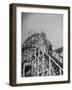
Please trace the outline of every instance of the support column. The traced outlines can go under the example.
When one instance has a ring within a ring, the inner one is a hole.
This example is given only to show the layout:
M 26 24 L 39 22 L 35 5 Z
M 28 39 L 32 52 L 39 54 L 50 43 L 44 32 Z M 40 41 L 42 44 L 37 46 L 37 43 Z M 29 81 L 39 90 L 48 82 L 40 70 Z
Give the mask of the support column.
M 43 60 L 42 71 L 43 71 L 42 76 L 44 76 L 44 51 L 43 53 L 43 57 L 42 62 Z
M 60 75 L 62 75 L 61 69 L 59 67 Z
M 51 72 L 51 67 L 52 69 L 51 62 L 51 58 L 49 56 L 49 75 L 51 76 L 52 75 Z

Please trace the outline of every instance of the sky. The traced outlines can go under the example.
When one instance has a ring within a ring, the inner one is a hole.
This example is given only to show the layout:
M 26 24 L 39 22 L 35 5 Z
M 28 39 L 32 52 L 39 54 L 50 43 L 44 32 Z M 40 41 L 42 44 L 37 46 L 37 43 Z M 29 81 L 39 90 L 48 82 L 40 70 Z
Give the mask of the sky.
M 25 13 L 23 12 L 21 16 L 21 26 L 22 24 L 21 28 L 22 32 L 21 30 L 21 44 L 23 44 L 26 39 L 29 35 L 30 34 L 32 34 L 28 32 L 36 32 L 39 33 L 37 32 L 41 33 L 39 32 L 44 31 L 46 34 L 48 38 L 48 39 L 51 43 L 53 47 L 53 49 L 56 49 L 62 46 L 63 46 L 63 15 L 61 14 L 52 14 L 48 13 L 50 14 L 46 13 Z

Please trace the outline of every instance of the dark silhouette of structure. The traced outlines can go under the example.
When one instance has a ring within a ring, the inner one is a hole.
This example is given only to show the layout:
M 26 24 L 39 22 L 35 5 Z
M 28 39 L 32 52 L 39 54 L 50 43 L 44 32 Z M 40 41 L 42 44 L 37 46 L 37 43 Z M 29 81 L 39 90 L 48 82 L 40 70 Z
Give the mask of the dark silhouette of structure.
M 59 52 L 56 52 L 59 50 L 54 50 L 53 52 L 52 47 L 52 46 L 50 42 L 47 38 L 46 34 L 43 32 L 39 33 L 35 33 L 26 39 L 26 40 L 22 46 L 22 54 L 21 69 L 21 75 L 22 77 L 26 77 L 41 76 L 52 76 L 59 75 L 63 75 L 63 56 L 61 59 L 61 55 L 60 57 Z

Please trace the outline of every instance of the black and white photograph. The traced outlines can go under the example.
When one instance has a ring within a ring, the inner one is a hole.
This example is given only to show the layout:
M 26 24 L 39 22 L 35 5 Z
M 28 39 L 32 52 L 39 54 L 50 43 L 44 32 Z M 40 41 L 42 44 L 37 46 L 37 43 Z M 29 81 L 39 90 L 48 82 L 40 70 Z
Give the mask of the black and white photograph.
M 22 17 L 21 15 L 21 22 L 22 20 L 21 25 L 22 25 L 21 30 L 21 51 L 22 49 L 21 54 L 21 76 L 23 77 L 27 77 L 44 76 L 50 76 L 63 75 L 63 16 L 62 14 L 58 15 L 60 14 L 45 14 L 39 13 L 41 14 L 37 13 L 21 13 Z
M 36 85 L 50 84 L 69 83 L 70 81 L 70 7 L 60 6 L 39 5 L 26 4 L 11 4 L 10 8 L 10 30 L 11 40 L 10 47 L 11 51 L 10 60 L 10 84 L 15 86 L 18 85 L 16 86 Z M 11 14 L 12 15 L 14 16 L 11 17 Z

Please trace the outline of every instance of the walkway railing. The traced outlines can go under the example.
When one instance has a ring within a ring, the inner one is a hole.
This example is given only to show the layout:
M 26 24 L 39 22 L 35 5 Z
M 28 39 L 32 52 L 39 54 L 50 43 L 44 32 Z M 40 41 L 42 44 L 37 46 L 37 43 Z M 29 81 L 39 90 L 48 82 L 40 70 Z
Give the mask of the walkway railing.
M 51 69 L 53 71 L 51 60 L 53 61 L 53 63 L 59 67 L 60 75 L 62 74 L 63 70 L 63 63 L 60 62 L 57 58 L 52 55 L 52 53 L 44 53 L 45 58 L 47 59 L 48 57 L 49 61 L 49 73 L 51 73 Z

